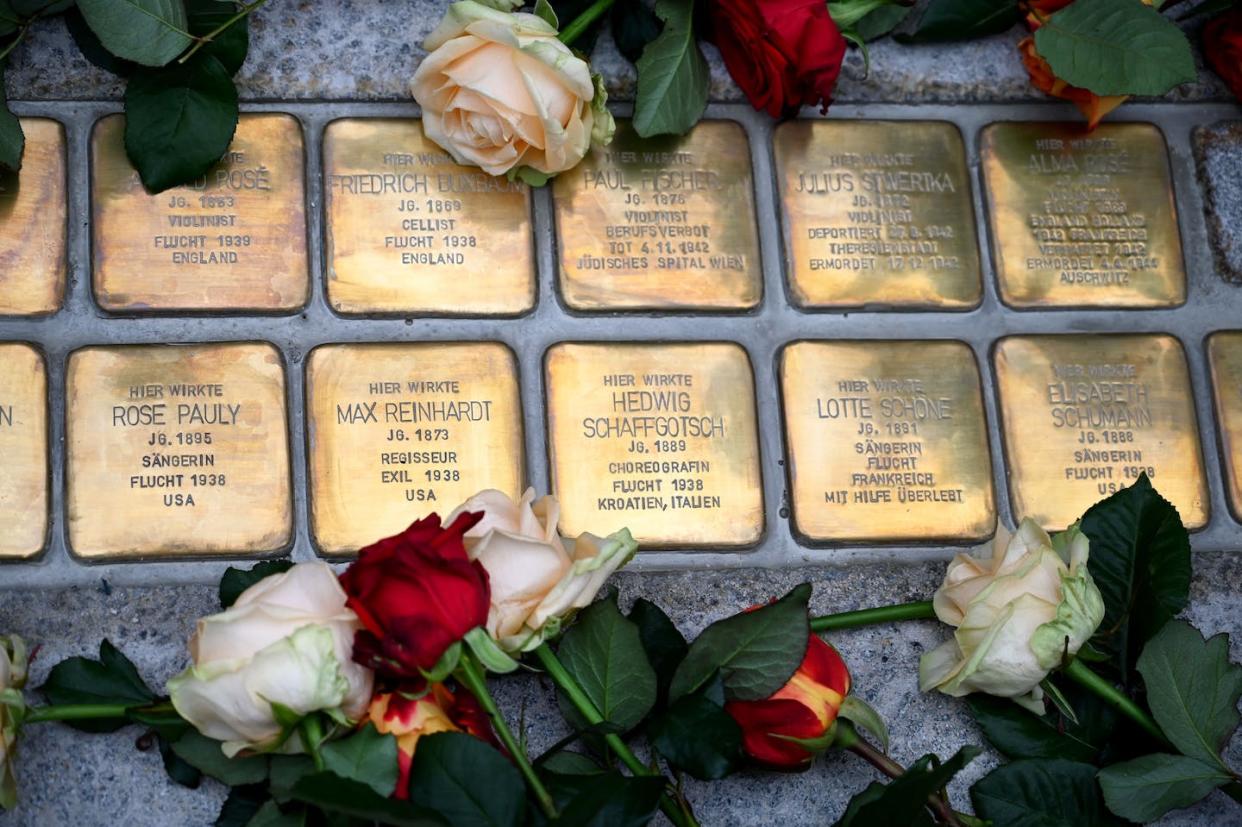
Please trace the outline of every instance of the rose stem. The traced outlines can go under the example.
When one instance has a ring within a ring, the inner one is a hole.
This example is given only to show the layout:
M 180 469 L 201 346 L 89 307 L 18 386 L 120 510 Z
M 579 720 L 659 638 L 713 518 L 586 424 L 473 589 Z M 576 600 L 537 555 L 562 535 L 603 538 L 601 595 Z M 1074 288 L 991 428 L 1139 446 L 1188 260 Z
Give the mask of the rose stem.
M 558 36 L 562 43 L 569 45 L 580 36 L 600 17 L 614 5 L 615 0 L 596 0 L 590 6 L 563 28 Z
M 313 713 L 304 717 L 298 726 L 304 746 L 310 756 L 317 771 L 324 771 L 325 765 L 320 748 L 324 735 L 321 722 L 318 715 Z
M 899 779 L 905 772 L 905 768 L 862 738 L 849 723 L 838 719 L 838 730 L 833 745 L 853 752 L 886 775 L 893 779 Z M 954 827 L 962 827 L 957 815 L 943 798 L 937 794 L 928 795 L 927 803 L 936 813 L 941 822 Z
M 526 753 L 513 734 L 490 693 L 483 672 L 469 654 L 463 654 L 456 673 L 459 679 L 474 694 L 489 716 L 501 741 L 518 767 L 536 798 L 542 811 L 549 819 L 557 819 L 559 815 L 552 797 L 539 778 L 530 762 Z
M 1095 673 L 1079 658 L 1071 661 L 1063 670 L 1067 677 L 1095 694 L 1115 709 L 1131 719 L 1162 745 L 1168 745 L 1168 741 L 1154 720 L 1133 701 L 1109 682 Z
M 919 601 L 832 614 L 813 618 L 810 622 L 811 630 L 817 632 L 845 629 L 885 622 L 918 619 L 929 619 L 935 617 L 932 601 Z
M 70 721 L 94 719 L 124 718 L 133 707 L 121 704 L 82 704 L 80 705 L 58 705 L 29 708 L 22 719 L 23 724 L 53 721 Z
M 593 726 L 604 722 L 603 716 L 545 642 L 533 651 L 555 683 L 560 687 L 577 710 Z M 635 776 L 653 776 L 658 775 L 641 762 L 620 737 L 613 732 L 603 736 L 607 744 Z M 667 794 L 661 798 L 661 809 L 672 822 L 680 827 L 698 827 L 698 823 L 692 814 L 676 804 Z

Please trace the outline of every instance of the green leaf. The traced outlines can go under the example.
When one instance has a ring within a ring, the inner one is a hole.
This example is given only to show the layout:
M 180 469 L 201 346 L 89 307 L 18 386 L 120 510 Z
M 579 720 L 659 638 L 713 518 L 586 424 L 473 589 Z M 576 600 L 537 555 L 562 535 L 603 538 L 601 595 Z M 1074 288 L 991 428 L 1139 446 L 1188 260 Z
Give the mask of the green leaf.
M 4 83 L 4 64 L 0 62 L 0 170 L 16 173 L 20 171 L 25 143 L 24 134 L 19 119 L 11 111 L 8 106 Z
M 644 138 L 664 134 L 684 134 L 700 119 L 706 108 L 709 78 L 709 68 L 695 37 L 693 21 L 694 0 L 656 0 L 655 13 L 665 24 L 657 38 L 647 45 L 636 65 L 638 75 L 636 99 L 632 124 L 636 132 Z
M 285 572 L 294 565 L 290 559 L 280 559 L 260 562 L 247 569 L 229 567 L 222 577 L 218 589 L 219 600 L 222 608 L 228 610 L 242 593 L 251 586 L 269 576 Z
M 540 770 L 555 774 L 566 775 L 583 775 L 602 774 L 606 771 L 592 758 L 582 753 L 563 749 L 559 749 L 550 755 L 545 754 L 536 762 Z
M 217 58 L 230 75 L 235 75 L 244 63 L 249 48 L 248 17 L 243 17 L 229 25 L 199 51 Z M 231 0 L 185 0 L 190 34 L 201 37 L 208 35 L 231 20 L 237 12 L 237 4 Z
M 420 737 L 410 774 L 409 793 L 411 802 L 438 813 L 454 827 L 512 827 L 521 823 L 525 798 L 524 782 L 512 763 L 483 741 L 463 733 L 445 732 Z
M 893 4 L 887 4 L 870 13 L 858 21 L 855 31 L 866 42 L 873 41 L 887 35 L 903 22 L 913 10 L 913 6 L 908 6 Z
M 273 797 L 279 802 L 284 803 L 292 799 L 294 789 L 299 781 L 304 777 L 316 772 L 313 761 L 309 756 L 301 755 L 270 755 L 269 760 L 269 788 Z
M 738 614 L 713 623 L 695 640 L 674 675 L 670 689 L 670 699 L 674 701 L 698 689 L 719 670 L 728 698 L 734 700 L 759 700 L 767 698 L 787 682 L 805 657 L 809 634 L 807 607 L 812 587 L 805 583 L 796 587 L 778 601 L 753 611 Z
M 23 18 L 32 18 L 37 15 L 47 17 L 62 13 L 74 6 L 74 0 L 9 0 L 9 5 L 14 13 Z
M 560 27 L 557 14 L 548 0 L 536 0 L 533 10 L 534 15 L 540 18 L 554 29 L 559 29 Z
M 843 33 L 847 30 L 853 30 L 856 24 L 862 19 L 878 9 L 891 6 L 891 0 L 833 0 L 828 5 L 828 10 L 833 21 Z
M 641 642 L 647 658 L 657 675 L 659 702 L 664 703 L 667 699 L 669 687 L 677 667 L 684 658 L 689 647 L 681 633 L 665 613 L 655 603 L 639 597 L 631 608 L 628 617 L 638 628 Z
M 929 825 L 933 823 L 927 809 L 927 798 L 947 785 L 950 780 L 980 752 L 977 747 L 965 746 L 947 761 L 940 764 L 935 755 L 925 755 L 913 763 L 902 776 L 877 789 L 872 785 L 856 796 L 841 819 L 837 823 L 837 827 L 873 827 L 877 825 Z
M 1144 474 L 1135 484 L 1094 505 L 1083 517 L 1080 528 L 1090 541 L 1089 570 L 1105 602 L 1105 617 L 1090 644 L 1108 655 L 1125 684 L 1130 682 L 1132 666 L 1144 644 L 1170 619 L 1187 606 L 1191 573 L 1190 540 L 1175 508 L 1155 491 Z
M 172 743 L 166 738 L 161 736 L 156 739 L 164 768 L 169 777 L 176 783 L 191 789 L 195 789 L 201 784 L 202 774 L 198 769 L 181 758 L 172 750 Z
M 557 652 L 565 667 L 575 678 L 607 722 L 614 724 L 623 731 L 633 728 L 649 713 L 656 700 L 657 680 L 642 645 L 638 626 L 623 616 L 617 607 L 614 597 L 594 602 L 581 612 L 576 622 L 564 635 Z
M 134 63 L 117 57 L 107 50 L 87 24 L 80 11 L 74 7 L 65 16 L 66 27 L 79 50 L 90 63 L 113 74 L 124 77 L 132 73 L 138 67 Z
M 214 827 L 247 827 L 262 807 L 268 795 L 262 785 L 252 784 L 231 788 L 214 822 Z
M 630 63 L 636 63 L 640 58 L 645 47 L 658 37 L 662 29 L 661 21 L 647 5 L 639 0 L 620 0 L 613 5 L 611 12 L 611 32 L 618 50 Z
M 14 9 L 10 0 L 0 0 L 0 37 L 4 37 L 11 34 L 19 29 L 22 24 L 21 17 Z
M 1197 76 L 1191 47 L 1184 33 L 1171 21 L 1138 0 L 1077 0 L 1047 19 L 1034 34 L 1036 50 L 1047 62 L 1057 77 L 1072 85 L 1087 89 L 1098 95 L 1163 95 L 1179 84 L 1194 81 Z
M 838 712 L 839 717 L 851 722 L 869 734 L 880 743 L 882 750 L 887 754 L 889 747 L 889 733 L 885 722 L 876 710 L 856 695 L 850 694 L 842 702 Z
M 157 67 L 166 65 L 189 47 L 192 42 L 187 30 L 189 24 L 183 0 L 78 0 L 78 6 L 86 22 L 102 43 L 113 55 L 146 66 Z
M 265 755 L 229 758 L 223 753 L 221 742 L 206 737 L 195 731 L 190 731 L 172 745 L 172 749 L 177 756 L 203 773 L 230 786 L 261 783 L 268 778 L 268 763 Z
M 658 808 L 665 786 L 663 777 L 628 777 L 615 772 L 575 776 L 551 774 L 548 779 L 548 786 L 560 810 L 560 818 L 552 823 L 568 827 L 642 827 L 650 823 Z
M 846 810 L 836 823 L 835 827 L 871 827 L 859 819 L 859 812 L 874 804 L 878 805 L 882 803 L 887 791 L 887 785 L 880 782 L 873 782 L 865 788 L 854 795 L 849 802 Z M 937 823 L 925 808 L 918 811 L 903 827 L 936 827 Z
M 1030 760 L 1026 759 L 1002 765 L 978 781 L 971 789 L 971 797 L 977 815 L 1004 827 L 1109 827 L 1125 824 L 1107 811 L 1096 779 L 1097 768 L 1091 764 L 1055 759 Z
M 931 0 L 916 29 L 909 35 L 896 37 L 898 41 L 915 43 L 960 41 L 975 39 L 1000 33 L 1008 30 L 1018 23 L 1022 16 L 1017 0 Z
M 697 692 L 680 698 L 662 715 L 653 721 L 648 732 L 652 745 L 674 766 L 701 780 L 714 780 L 726 777 L 738 768 L 742 760 L 742 730 L 733 718 L 726 713 L 723 708 Z
M 1011 759 L 1044 759 L 1061 758 L 1075 762 L 1095 762 L 1104 745 L 1095 739 L 1102 737 L 1106 741 L 1109 735 L 1107 728 L 1101 733 L 1074 726 L 1055 710 L 1040 717 L 1008 699 L 975 694 L 966 699 L 975 719 L 987 740 L 999 751 Z M 1101 709 L 1099 714 L 1107 721 L 1115 721 L 1115 716 Z M 1088 719 L 1085 723 L 1089 727 L 1094 719 Z
M 121 705 L 135 707 L 150 704 L 156 697 L 139 675 L 133 664 L 106 639 L 100 643 L 99 661 L 83 657 L 71 657 L 54 666 L 41 690 L 53 705 L 74 705 L 78 704 Z M 65 722 L 78 729 L 90 732 L 111 732 L 127 724 L 124 718 Z
M 330 742 L 323 747 L 322 754 L 326 769 L 342 777 L 367 784 L 379 795 L 387 797 L 393 793 L 398 779 L 398 748 L 396 738 L 390 734 L 380 734 L 369 722 L 364 728 L 347 738 Z
M 1242 693 L 1242 667 L 1229 662 L 1229 637 L 1221 633 L 1206 641 L 1198 630 L 1183 621 L 1168 622 L 1147 645 L 1138 660 L 1137 666 L 1147 690 L 1147 702 L 1160 728 L 1172 744 L 1185 755 L 1228 770 L 1219 756 L 1239 723 L 1237 705 Z
M 275 801 L 266 801 L 244 827 L 303 827 L 306 822 L 306 814 L 304 810 L 290 813 L 283 813 Z
M 328 812 L 367 822 L 377 822 L 394 827 L 443 827 L 450 823 L 436 814 L 409 803 L 383 797 L 377 794 L 366 784 L 346 779 L 329 772 L 318 772 L 299 779 L 292 792 L 293 799 L 319 808 Z M 443 735 L 433 735 L 419 741 L 419 752 L 424 744 Z M 478 779 L 481 783 L 487 779 Z
M 1112 765 L 1100 771 L 1098 777 L 1108 808 L 1116 814 L 1134 821 L 1145 822 L 1158 818 L 1171 810 L 1188 806 L 1202 799 L 1215 789 L 1232 780 L 1231 776 L 1214 767 L 1185 756 L 1155 753 L 1126 762 Z

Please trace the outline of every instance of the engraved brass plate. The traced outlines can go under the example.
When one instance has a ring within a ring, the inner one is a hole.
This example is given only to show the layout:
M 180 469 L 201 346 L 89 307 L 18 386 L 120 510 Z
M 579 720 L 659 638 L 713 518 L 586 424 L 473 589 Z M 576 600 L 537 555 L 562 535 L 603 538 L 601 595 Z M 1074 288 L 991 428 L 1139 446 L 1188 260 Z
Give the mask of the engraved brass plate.
M 1228 486 L 1229 502 L 1235 517 L 1242 520 L 1242 332 L 1234 331 L 1213 334 L 1208 341 L 1209 359 L 1214 391 L 1215 405 Z
M 684 137 L 640 138 L 627 120 L 620 120 L 612 144 L 595 148 L 577 168 L 555 178 L 553 188 L 560 255 L 560 284 L 565 303 L 572 309 L 587 311 L 654 309 L 744 310 L 758 305 L 762 291 L 750 156 L 746 134 L 739 124 L 726 121 L 702 121 Z
M 0 315 L 40 315 L 55 312 L 61 305 L 65 288 L 67 265 L 66 248 L 67 212 L 64 128 L 58 121 L 41 118 L 21 118 L 21 125 L 26 138 L 20 173 L 0 173 Z
M 515 315 L 534 307 L 536 285 L 529 189 L 525 184 L 491 176 L 478 169 L 457 165 L 448 154 L 424 136 L 420 121 L 412 119 L 345 119 L 331 122 L 324 132 L 324 152 L 328 299 L 342 313 L 413 313 Z
M 1010 468 L 1010 494 L 1015 518 L 1031 517 L 1049 530 L 1062 529 L 1077 520 L 1093 503 L 1135 482 L 1144 471 L 1163 495 L 1177 507 L 1186 526 L 1193 530 L 1206 526 L 1210 509 L 1186 358 L 1180 343 L 1169 335 L 1060 335 L 1005 338 L 997 344 L 994 354 L 1005 444 Z
M 562 528 L 570 536 L 587 531 L 601 536 L 627 526 L 642 546 L 688 548 L 754 545 L 763 534 L 764 522 L 756 421 L 753 374 L 745 350 L 732 343 L 622 344 L 572 344 L 555 345 L 547 352 L 546 371 L 552 486 L 562 505 Z
M 523 436 L 516 359 L 506 346 L 496 343 L 322 345 L 311 353 L 307 370 L 309 419 L 308 432 L 312 495 L 311 520 L 320 549 L 329 554 L 351 553 L 380 537 L 394 535 L 431 510 L 445 515 L 476 491 L 492 487 L 517 497 L 523 485 Z
M 109 311 L 234 310 L 269 312 L 294 310 L 306 303 L 309 288 L 304 191 L 304 154 L 301 127 L 291 115 L 243 113 L 227 156 L 198 182 L 154 195 L 148 193 L 124 153 L 124 116 L 109 116 L 96 123 L 92 141 L 92 186 L 94 285 L 97 302 Z
M 1049 123 L 996 123 L 982 130 L 981 152 L 1000 293 L 1003 302 L 1015 307 L 1167 307 L 1180 305 L 1186 300 L 1186 281 L 1165 141 L 1157 127 L 1146 123 L 1103 124 L 1088 135 L 1080 125 Z
M 795 119 L 776 128 L 774 152 L 785 218 L 784 228 L 793 302 L 808 308 L 878 307 L 968 309 L 981 301 L 981 272 L 965 149 L 958 127 L 946 122 L 823 121 Z
M 67 374 L 68 531 L 71 549 L 82 558 L 261 553 L 280 550 L 291 540 L 292 518 L 284 371 L 279 350 L 266 343 L 89 347 L 71 354 Z
M 990 457 L 978 370 L 970 347 L 959 342 L 901 341 L 798 342 L 784 349 L 781 365 L 784 417 L 789 447 L 794 525 L 800 534 L 819 542 L 980 541 L 993 534 L 996 519 Z
M 0 501 L 0 559 L 29 557 L 38 554 L 44 548 L 48 527 L 48 477 L 47 384 L 44 359 L 33 347 L 20 343 L 0 343 Z

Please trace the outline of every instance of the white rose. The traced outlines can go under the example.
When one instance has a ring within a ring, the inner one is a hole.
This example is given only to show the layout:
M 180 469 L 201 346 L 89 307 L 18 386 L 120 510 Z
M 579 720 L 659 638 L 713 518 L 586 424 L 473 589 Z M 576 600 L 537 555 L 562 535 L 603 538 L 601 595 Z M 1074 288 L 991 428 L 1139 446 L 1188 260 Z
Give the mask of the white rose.
M 564 619 L 592 602 L 609 576 L 631 559 L 638 547 L 627 529 L 603 539 L 586 533 L 573 540 L 562 539 L 558 532 L 559 504 L 552 495 L 535 500 L 534 490 L 529 488 L 518 502 L 495 490 L 482 491 L 469 499 L 447 518 L 448 525 L 463 511 L 484 511 L 485 517 L 464 536 L 468 554 L 487 570 L 491 587 L 491 603 L 487 625 L 488 634 L 507 652 L 528 651 L 558 632 Z
M 957 628 L 953 638 L 922 657 L 920 664 L 920 688 L 924 691 L 934 688 L 957 697 L 977 691 L 1011 699 L 1039 714 L 1043 712 L 1043 693 L 1039 684 L 1066 656 L 1075 654 L 1103 620 L 1104 602 L 1086 567 L 1090 541 L 1075 526 L 1053 538 L 1028 518 L 1010 540 L 999 532 L 990 561 L 959 553 L 950 565 L 943 584 L 935 593 L 934 606 L 938 619 Z
M 346 596 L 331 569 L 322 562 L 297 564 L 283 573 L 267 577 L 245 590 L 228 610 L 199 620 L 189 646 L 194 665 L 168 682 L 168 688 L 175 710 L 204 735 L 224 742 L 224 752 L 231 757 L 243 749 L 297 751 L 303 749 L 300 737 L 296 732 L 282 745 L 283 730 L 272 704 L 278 704 L 301 716 L 321 711 L 343 723 L 356 721 L 364 714 L 371 695 L 373 673 L 351 660 L 354 635 L 360 624 L 354 612 L 346 608 Z
M 27 662 L 25 645 L 22 639 L 16 636 L 0 637 L 0 811 L 10 809 L 16 804 L 16 781 L 13 770 L 19 724 L 25 708 L 24 699 L 21 690 L 25 683 Z
M 591 74 L 589 65 L 558 40 L 556 28 L 533 14 L 503 12 L 471 0 L 451 4 L 440 24 L 423 44 L 430 53 L 417 68 L 410 91 L 423 109 L 423 132 L 462 164 L 478 166 L 492 176 L 528 168 L 546 176 L 572 168 L 584 158 L 592 143 L 605 144 L 611 140 L 614 127 L 602 85 Z

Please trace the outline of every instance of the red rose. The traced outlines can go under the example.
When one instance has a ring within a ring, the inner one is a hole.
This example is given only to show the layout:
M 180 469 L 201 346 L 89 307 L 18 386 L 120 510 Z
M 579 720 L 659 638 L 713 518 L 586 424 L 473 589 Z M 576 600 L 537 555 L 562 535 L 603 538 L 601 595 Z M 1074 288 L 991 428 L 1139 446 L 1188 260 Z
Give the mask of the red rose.
M 360 551 L 358 559 L 339 578 L 348 597 L 347 606 L 356 612 L 365 629 L 356 634 L 353 656 L 356 661 L 390 677 L 421 678 L 420 670 L 430 670 L 450 646 L 472 629 L 486 624 L 491 594 L 486 570 L 479 564 L 469 560 L 461 537 L 484 516 L 482 512 L 462 513 L 446 528 L 435 513 L 414 523 L 402 533 L 380 541 Z
M 1203 29 L 1203 49 L 1207 60 L 1213 69 L 1226 83 L 1235 96 L 1242 101 L 1242 8 L 1234 8 L 1210 21 Z
M 824 0 L 714 0 L 709 14 L 708 39 L 718 47 L 730 74 L 755 108 L 777 117 L 794 114 L 803 105 L 821 104 L 826 111 L 839 75 L 846 48 L 846 42 L 829 14 Z
M 744 751 L 755 760 L 777 769 L 797 769 L 805 766 L 814 758 L 814 752 L 788 738 L 809 740 L 823 737 L 836 719 L 839 709 L 850 689 L 850 674 L 837 650 L 812 633 L 809 639 L 805 658 L 787 684 L 765 701 L 729 701 L 724 709 L 742 727 Z

